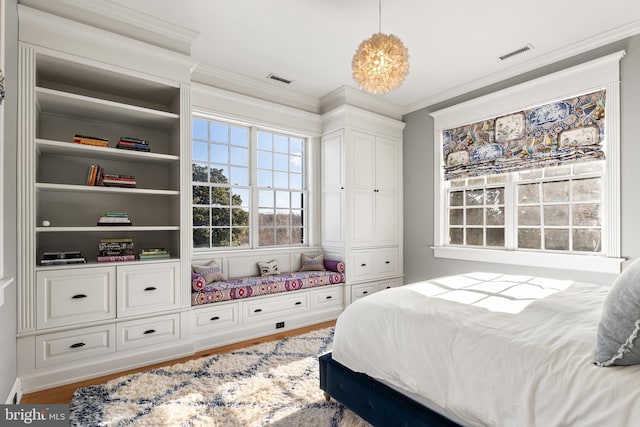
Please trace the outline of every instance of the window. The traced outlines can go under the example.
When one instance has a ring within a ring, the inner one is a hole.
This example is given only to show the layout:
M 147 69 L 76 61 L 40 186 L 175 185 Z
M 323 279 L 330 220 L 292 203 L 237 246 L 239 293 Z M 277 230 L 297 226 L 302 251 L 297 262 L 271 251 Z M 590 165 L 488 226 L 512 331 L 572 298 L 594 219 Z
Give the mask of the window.
M 192 124 L 193 248 L 241 248 L 303 245 L 305 236 L 305 178 L 304 157 L 306 138 L 265 130 L 255 127 L 202 118 L 194 118 Z
M 619 62 L 625 52 L 619 52 L 593 61 L 433 113 L 434 121 L 435 196 L 434 205 L 434 257 L 613 273 L 620 273 L 620 183 Z

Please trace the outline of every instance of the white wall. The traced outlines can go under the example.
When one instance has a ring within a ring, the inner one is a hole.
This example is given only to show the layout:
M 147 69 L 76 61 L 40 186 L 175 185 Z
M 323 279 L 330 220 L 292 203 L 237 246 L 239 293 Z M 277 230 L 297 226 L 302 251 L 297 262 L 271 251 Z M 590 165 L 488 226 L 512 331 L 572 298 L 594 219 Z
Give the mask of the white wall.
M 508 87 L 624 49 L 628 53 L 621 61 L 621 194 L 622 201 L 621 224 L 621 256 L 632 260 L 640 257 L 640 222 L 636 213 L 640 211 L 640 201 L 636 184 L 640 181 L 640 145 L 637 141 L 635 126 L 640 109 L 637 101 L 640 97 L 640 35 L 621 41 L 543 68 L 406 115 L 403 120 L 407 123 L 404 132 L 404 260 L 405 283 L 446 275 L 475 271 L 487 271 L 511 274 L 515 273 L 564 278 L 608 284 L 615 279 L 616 275 L 587 273 L 573 270 L 544 269 L 489 263 L 459 261 L 434 257 L 431 247 L 434 242 L 433 230 L 434 172 L 433 152 L 434 136 L 434 123 L 429 113 Z

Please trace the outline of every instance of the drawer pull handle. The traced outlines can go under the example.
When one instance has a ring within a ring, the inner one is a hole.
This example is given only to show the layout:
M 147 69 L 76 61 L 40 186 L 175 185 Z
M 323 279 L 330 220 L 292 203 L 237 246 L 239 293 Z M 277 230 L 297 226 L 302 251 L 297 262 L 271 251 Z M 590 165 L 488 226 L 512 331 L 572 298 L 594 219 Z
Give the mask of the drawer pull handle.
M 80 348 L 86 345 L 85 343 L 81 342 L 77 343 L 75 343 L 71 345 L 70 344 L 70 348 L 74 349 L 75 348 Z
M 365 267 L 366 265 L 366 263 L 362 263 L 361 266 L 361 267 Z
M 209 319 L 212 321 L 219 320 L 220 318 L 219 316 L 215 316 Z
M 390 261 L 385 261 L 385 264 L 390 264 Z
M 257 313 L 262 312 L 262 309 L 256 309 L 255 308 L 254 313 Z
M 368 294 L 368 290 L 367 292 L 366 290 L 361 293 L 364 295 Z
M 72 296 L 72 299 L 78 299 L 87 298 L 87 295 L 83 294 L 77 294 Z
M 390 289 L 392 287 L 390 286 L 386 286 L 386 289 Z
M 144 331 L 143 335 L 144 334 L 151 334 L 156 332 L 156 330 L 154 329 L 151 329 Z
M 148 286 L 150 287 L 147 287 L 143 290 L 146 291 L 153 291 L 157 289 L 155 286 Z
M 326 296 L 326 298 L 327 300 L 332 299 L 332 296 L 330 295 L 328 296 Z
M 296 303 L 295 301 L 295 305 L 300 305 L 303 303 L 301 301 L 297 301 Z

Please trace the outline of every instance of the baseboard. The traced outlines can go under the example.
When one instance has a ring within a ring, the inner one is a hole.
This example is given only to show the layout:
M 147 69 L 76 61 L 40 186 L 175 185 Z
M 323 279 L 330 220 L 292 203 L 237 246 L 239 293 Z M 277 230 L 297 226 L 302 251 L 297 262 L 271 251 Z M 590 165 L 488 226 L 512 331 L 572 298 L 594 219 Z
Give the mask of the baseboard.
M 15 381 L 11 390 L 5 402 L 5 404 L 16 404 L 20 403 L 22 396 L 22 389 L 21 380 L 18 376 Z

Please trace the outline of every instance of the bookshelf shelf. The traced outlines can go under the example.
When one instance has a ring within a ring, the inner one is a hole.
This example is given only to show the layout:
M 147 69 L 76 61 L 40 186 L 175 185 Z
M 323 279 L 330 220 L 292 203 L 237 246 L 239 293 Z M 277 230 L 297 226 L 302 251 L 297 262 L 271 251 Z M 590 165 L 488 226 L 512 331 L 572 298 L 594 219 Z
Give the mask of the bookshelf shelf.
M 36 190 L 39 192 L 54 192 L 77 193 L 95 193 L 118 194 L 141 195 L 177 196 L 179 196 L 180 192 L 176 190 L 165 190 L 155 189 L 133 188 L 108 187 L 96 186 L 63 184 L 36 183 Z
M 86 159 L 105 160 L 112 160 L 138 162 L 165 164 L 173 164 L 179 162 L 179 156 L 159 153 L 153 153 L 104 147 L 96 147 L 92 146 L 52 140 L 48 140 L 36 138 L 36 148 L 41 155 L 61 155 Z
M 49 232 L 53 233 L 60 232 L 98 232 L 103 233 L 116 232 L 120 233 L 125 232 L 136 232 L 143 231 L 141 232 L 154 231 L 177 231 L 181 228 L 179 226 L 165 225 L 161 226 L 91 226 L 83 227 L 79 226 L 75 227 L 36 227 L 36 232 L 41 233 Z
M 40 110 L 52 114 L 79 117 L 86 119 L 139 127 L 160 127 L 166 130 L 170 130 L 175 126 L 180 115 L 163 111 L 97 98 L 41 87 L 36 87 L 35 92 L 38 105 Z

